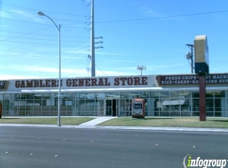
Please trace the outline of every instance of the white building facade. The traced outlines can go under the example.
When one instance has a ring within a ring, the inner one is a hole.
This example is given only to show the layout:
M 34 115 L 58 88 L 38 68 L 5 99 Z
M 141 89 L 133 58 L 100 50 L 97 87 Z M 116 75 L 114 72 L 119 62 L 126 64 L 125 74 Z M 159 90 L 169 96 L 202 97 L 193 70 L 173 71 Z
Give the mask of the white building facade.
M 98 77 L 78 78 L 66 78 L 61 80 L 61 116 L 131 116 L 131 109 L 132 99 L 137 98 L 142 98 L 146 100 L 145 116 L 199 116 L 199 94 L 198 77 L 195 75 L 186 74 L 188 75 L 157 75 L 135 76 Z M 0 103 L 2 104 L 3 112 L 3 116 L 57 116 L 58 96 L 58 79 L 23 79 L 19 80 L 0 80 Z M 222 117 L 228 117 L 228 74 L 222 73 L 224 74 L 211 74 L 206 77 L 206 81 L 207 85 L 206 90 L 206 110 L 207 116 Z

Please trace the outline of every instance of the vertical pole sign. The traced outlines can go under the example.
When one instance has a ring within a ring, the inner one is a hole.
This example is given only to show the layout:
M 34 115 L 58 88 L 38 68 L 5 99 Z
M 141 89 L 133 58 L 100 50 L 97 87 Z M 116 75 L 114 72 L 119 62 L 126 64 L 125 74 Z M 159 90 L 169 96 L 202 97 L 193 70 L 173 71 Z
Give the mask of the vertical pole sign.
M 206 35 L 202 35 L 200 36 L 196 36 L 194 41 L 195 63 L 195 73 L 198 75 L 199 79 L 199 120 L 202 121 L 206 121 L 206 85 L 205 76 L 209 74 L 209 59 L 208 50 L 207 39 Z

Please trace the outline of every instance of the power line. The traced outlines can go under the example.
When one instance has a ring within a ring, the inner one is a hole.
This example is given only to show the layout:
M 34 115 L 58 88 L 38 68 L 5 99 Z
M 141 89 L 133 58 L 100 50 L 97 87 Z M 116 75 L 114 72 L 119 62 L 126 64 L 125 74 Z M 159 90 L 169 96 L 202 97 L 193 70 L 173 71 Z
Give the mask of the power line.
M 38 43 L 40 42 L 24 42 L 20 40 L 16 41 L 18 40 L 13 41 L 15 40 L 7 40 L 7 42 L 19 43 L 28 44 L 35 44 L 33 45 L 38 44 L 42 44 L 40 45 L 44 44 L 43 42 Z M 62 46 L 76 46 L 73 44 L 62 44 Z M 53 45 L 53 46 L 57 44 L 55 44 L 45 43 L 46 46 L 47 45 Z M 53 41 L 54 43 L 54 40 L 47 40 L 49 41 Z M 73 41 L 76 42 L 80 42 L 80 41 Z M 66 41 L 69 42 L 71 41 Z M 81 43 L 82 42 L 84 41 L 81 41 Z
M 100 68 L 96 65 L 97 68 L 106 76 L 107 76 Z
M 62 77 L 66 78 L 73 74 L 77 73 L 77 71 L 79 71 L 87 67 L 89 64 L 87 64 L 82 67 L 78 69 L 73 72 L 68 74 L 68 76 L 64 76 Z
M 21 20 L 8 18 L 0 18 L 3 19 L 10 20 L 20 22 L 33 24 L 46 25 L 51 25 L 49 24 L 40 23 L 36 22 L 33 22 Z M 64 27 L 69 27 L 71 26 L 66 26 L 67 25 L 77 23 L 85 24 L 84 23 L 83 21 L 74 21 L 76 22 L 72 21 L 71 23 L 68 23 L 65 25 L 64 23 L 61 25 L 64 25 Z M 62 21 L 68 21 L 69 22 L 69 20 L 64 20 L 62 19 Z M 61 21 L 61 19 L 55 19 L 60 21 Z M 81 27 L 79 26 L 73 26 L 76 27 Z
M 105 23 L 122 22 L 126 22 L 141 21 L 145 20 L 162 19 L 171 18 L 180 17 L 184 17 L 193 16 L 204 15 L 220 13 L 228 12 L 228 8 L 227 10 L 213 11 L 205 12 L 195 13 L 187 14 L 183 14 L 168 16 L 157 17 L 141 18 L 126 19 L 118 20 L 101 21 L 97 21 L 94 23 Z M 38 10 L 33 8 L 28 8 L 20 6 L 4 3 L 1 4 L 15 7 L 22 8 L 30 10 Z M 45 12 L 56 14 L 66 15 L 73 16 L 83 16 L 84 18 L 84 15 L 79 15 L 63 13 L 59 13 L 48 11 Z M 20 20 L 12 19 L 7 18 L 7 19 L 12 20 L 18 21 Z M 5 10 L 5 11 L 13 13 L 17 13 L 15 12 L 9 11 Z M 76 22 L 85 23 L 82 21 L 78 21 Z M 30 23 L 35 23 L 33 22 L 27 22 Z M 65 21 L 67 20 L 63 20 L 61 21 Z M 23 21 L 21 22 L 25 22 L 27 21 Z
M 47 40 L 47 38 L 38 38 L 42 36 L 42 37 L 46 37 L 46 35 L 42 34 L 43 35 L 39 35 L 39 36 L 36 34 L 34 34 L 38 36 L 38 37 L 22 37 L 20 38 L 20 36 L 16 36 L 4 35 L 0 35 L 0 37 L 4 37 L 9 39 L 5 40 L 0 40 L 1 41 L 8 41 L 10 39 L 16 38 L 21 39 L 21 38 L 26 39 L 30 39 L 35 40 L 33 39 L 38 40 Z M 53 35 L 47 35 L 47 36 L 51 37 L 49 36 L 54 37 L 56 36 Z M 68 42 L 72 42 L 74 40 L 67 40 Z M 70 37 L 73 38 L 79 38 L 76 36 L 74 37 Z M 68 37 L 67 38 L 71 36 L 64 36 L 65 38 Z M 49 38 L 49 41 L 53 41 L 55 40 L 50 40 Z M 85 37 L 83 38 L 87 38 L 89 37 Z M 78 42 L 80 41 L 75 41 Z
M 0 41 L 11 42 L 22 42 L 23 44 L 23 41 L 16 41 L 11 39 L 22 40 L 27 41 L 25 40 L 30 40 L 34 41 L 34 40 L 38 41 L 42 41 L 42 43 L 39 44 L 44 44 L 43 43 L 44 39 L 45 41 L 56 42 L 56 40 L 55 39 L 45 38 L 44 37 L 46 37 L 45 35 L 38 36 L 37 34 L 37 38 L 35 34 L 35 36 L 25 37 L 23 35 L 19 36 L 14 36 L 0 35 L 0 37 L 6 38 L 2 40 L 0 40 Z M 84 40 L 85 41 L 81 40 L 82 41 L 76 40 L 71 40 L 73 39 L 69 40 L 69 39 L 64 37 L 63 39 L 66 40 L 66 38 L 68 43 L 75 42 L 87 42 Z M 32 43 L 34 44 L 38 44 L 40 43 Z M 52 36 L 50 37 L 54 37 L 56 36 Z M 43 37 L 44 38 L 40 38 L 41 37 Z M 76 38 L 78 37 L 73 37 Z
M 127 22 L 142 21 L 146 20 L 161 19 L 173 18 L 180 17 L 186 17 L 191 16 L 206 15 L 220 13 L 228 12 L 228 10 L 222 10 L 220 11 L 203 12 L 199 13 L 186 14 L 174 15 L 170 16 L 156 17 L 142 18 L 128 19 L 118 20 L 102 21 L 96 21 L 96 23 L 107 23 L 122 22 Z
M 32 60 L 31 65 L 34 63 L 34 59 L 36 60 L 42 58 L 39 56 L 45 56 L 47 55 L 46 59 L 47 67 L 54 65 L 56 60 L 55 53 L 52 53 L 53 47 L 49 45 L 55 44 L 51 41 L 54 38 L 48 39 L 48 37 L 56 37 L 47 31 L 45 35 L 42 31 L 51 28 L 50 24 L 36 23 L 34 19 L 24 20 L 25 16 L 33 16 L 30 11 L 26 11 L 22 9 L 30 9 L 33 13 L 38 10 L 14 5 L 11 5 L 11 7 L 21 7 L 16 10 L 22 10 L 26 13 L 20 13 L 9 11 L 3 11 L 7 14 L 13 18 L 2 18 L 1 20 L 5 19 L 5 22 L 10 21 L 16 25 L 18 25 L 17 22 L 27 23 L 26 27 L 34 24 L 45 25 L 42 27 L 46 29 L 44 29 L 30 32 L 25 31 L 29 29 L 18 29 L 15 31 L 12 31 L 13 29 L 2 30 L 3 26 L 1 29 L 1 35 L 0 35 L 2 43 L 5 46 L 1 52 L 5 55 L 6 60 L 9 65 L 17 64 L 24 65 L 25 61 L 23 58 L 27 57 L 26 60 L 28 61 Z M 82 52 L 89 49 L 89 45 L 81 45 L 77 46 L 75 43 L 78 38 L 85 38 L 81 40 L 84 40 L 89 37 L 82 36 L 85 34 L 76 34 L 74 33 L 70 36 L 62 36 L 63 40 L 63 46 L 70 46 L 70 49 L 73 51 L 72 53 L 68 52 L 69 47 L 66 47 L 66 51 L 63 51 L 64 54 L 63 59 L 63 63 L 67 65 L 72 62 L 72 59 L 76 59 L 87 58 L 84 56 L 89 54 Z M 60 23 L 67 29 L 63 29 L 69 32 L 69 28 L 84 28 L 80 25 L 84 24 L 84 21 L 76 21 L 80 19 L 74 18 L 70 18 L 70 16 L 79 16 L 84 18 L 84 15 L 69 14 L 70 9 L 72 11 L 80 7 L 80 5 L 76 5 L 76 7 L 73 7 L 76 1 L 73 1 L 63 8 L 60 9 L 67 13 L 55 13 L 50 11 L 47 13 L 58 14 L 53 16 L 59 21 L 64 23 Z M 42 44 L 42 46 L 37 47 L 32 44 Z M 45 36 L 49 36 L 44 39 L 42 43 L 37 40 L 42 40 Z M 13 17 L 16 13 L 20 17 Z M 24 47 L 21 47 L 20 43 L 24 43 L 27 45 L 21 45 Z M 34 73 L 32 71 L 27 73 Z M 20 57 L 17 56 L 21 53 Z M 17 30 L 21 30 L 21 32 L 17 31 Z M 48 47 L 42 47 L 46 45 Z M 78 26 L 79 23 L 83 23 L 81 24 Z
M 27 32 L 20 32 L 16 31 L 2 30 L 1 28 L 1 32 L 7 32 L 13 34 L 11 33 L 22 34 L 27 34 Z M 56 37 L 56 35 L 45 34 L 41 34 L 37 33 L 36 34 L 33 35 L 42 36 Z M 75 37 L 71 35 L 71 36 L 62 35 L 62 37 L 67 37 L 76 38 L 74 37 L 79 38 L 87 38 L 89 37 L 83 36 L 75 36 Z M 15 37 L 13 36 L 7 36 L 9 37 Z M 52 27 L 47 27 L 49 28 L 45 28 L 48 29 Z M 5 36 L 7 35 L 0 35 L 1 36 Z M 40 31 L 44 30 L 46 29 L 43 29 Z M 36 31 L 38 32 L 40 30 Z M 31 32 L 30 34 L 32 34 Z
M 16 38 L 21 37 L 26 35 L 33 34 L 37 32 L 38 32 L 49 29 L 50 27 L 42 29 L 41 29 L 34 31 L 23 34 L 16 36 L 15 36 L 9 39 Z M 8 39 L 4 39 L 6 40 L 0 40 L 1 41 L 7 41 Z
M 21 6 L 4 3 L 0 3 L 7 6 L 15 7 L 20 8 L 21 8 L 34 11 L 37 11 L 37 9 L 33 8 L 29 8 Z M 50 13 L 64 15 L 75 16 L 84 17 L 84 15 L 69 14 L 65 13 L 61 13 L 49 11 L 45 11 L 45 12 Z M 11 10 L 10 12 L 12 12 Z

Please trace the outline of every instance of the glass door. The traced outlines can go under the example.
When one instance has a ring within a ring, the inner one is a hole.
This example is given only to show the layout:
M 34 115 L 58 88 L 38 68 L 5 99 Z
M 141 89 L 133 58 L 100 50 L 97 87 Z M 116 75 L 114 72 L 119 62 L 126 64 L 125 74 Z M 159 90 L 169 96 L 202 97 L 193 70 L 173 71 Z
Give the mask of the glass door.
M 118 112 L 119 106 L 119 100 L 117 99 L 112 99 L 110 100 L 106 100 L 106 116 L 118 116 L 119 110 Z

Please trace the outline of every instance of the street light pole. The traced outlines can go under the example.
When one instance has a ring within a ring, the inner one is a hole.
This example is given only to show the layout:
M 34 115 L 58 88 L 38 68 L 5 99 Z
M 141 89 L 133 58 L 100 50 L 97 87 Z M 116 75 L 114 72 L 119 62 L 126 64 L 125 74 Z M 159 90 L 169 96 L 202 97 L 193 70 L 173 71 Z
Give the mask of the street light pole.
M 36 13 L 40 16 L 45 16 L 53 22 L 56 27 L 58 31 L 58 40 L 59 56 L 59 77 L 58 82 L 59 80 L 58 85 L 58 113 L 57 126 L 61 126 L 61 122 L 60 118 L 61 108 L 60 110 L 61 106 L 61 26 L 60 24 L 58 25 L 48 16 L 42 12 L 40 11 L 39 11 Z
M 141 72 L 141 77 L 142 75 L 142 71 L 146 69 L 146 66 L 142 66 L 144 65 L 140 66 L 137 66 L 137 70 L 140 70 Z

